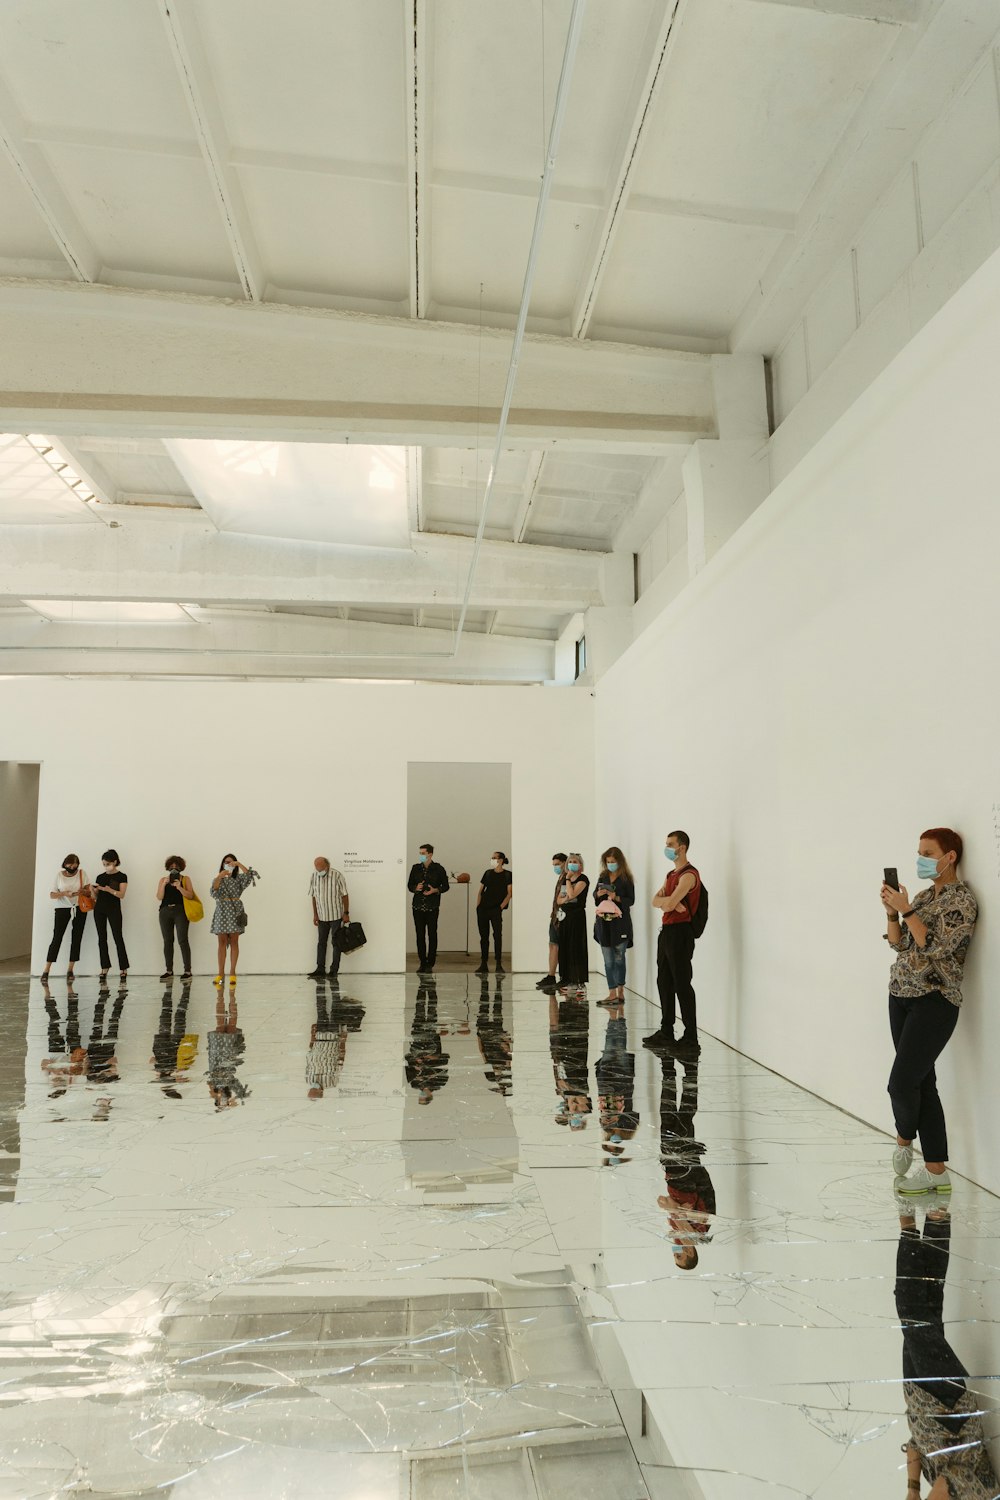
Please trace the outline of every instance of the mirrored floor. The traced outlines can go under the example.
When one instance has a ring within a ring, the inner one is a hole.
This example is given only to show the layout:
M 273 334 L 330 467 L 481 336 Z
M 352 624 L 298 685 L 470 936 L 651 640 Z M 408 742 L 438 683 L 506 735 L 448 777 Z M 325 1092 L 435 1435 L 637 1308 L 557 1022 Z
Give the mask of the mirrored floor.
M 345 976 L 338 985 L 251 975 L 220 996 L 206 977 L 168 986 L 138 978 L 122 990 L 0 977 L 0 1256 L 4 1294 L 0 1340 L 0 1500 L 58 1496 L 333 1497 L 337 1500 L 617 1500 L 875 1497 L 907 1493 L 905 1444 L 913 1434 L 925 1455 L 922 1494 L 944 1472 L 952 1495 L 984 1500 L 1000 1492 L 990 1460 L 1000 1389 L 1000 1200 L 955 1177 L 951 1201 L 895 1199 L 888 1139 L 706 1036 L 699 1055 L 653 1055 L 640 1044 L 659 1014 L 637 995 L 617 1009 L 540 994 L 527 976 Z

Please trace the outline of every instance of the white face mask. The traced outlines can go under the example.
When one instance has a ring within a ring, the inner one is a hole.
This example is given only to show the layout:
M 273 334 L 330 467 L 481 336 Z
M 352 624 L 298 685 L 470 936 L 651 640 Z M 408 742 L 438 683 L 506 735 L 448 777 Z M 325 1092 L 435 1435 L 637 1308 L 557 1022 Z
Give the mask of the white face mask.
M 232 874 L 235 868 L 233 864 L 226 863 L 223 868 L 225 873 Z

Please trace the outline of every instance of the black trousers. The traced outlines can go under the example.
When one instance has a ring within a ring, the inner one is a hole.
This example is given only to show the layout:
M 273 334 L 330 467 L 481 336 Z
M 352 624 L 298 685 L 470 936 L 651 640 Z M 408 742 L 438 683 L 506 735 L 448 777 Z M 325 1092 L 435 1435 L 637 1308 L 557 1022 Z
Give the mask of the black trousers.
M 480 941 L 482 964 L 486 964 L 488 956 L 491 927 L 493 934 L 493 946 L 496 965 L 500 965 L 502 957 L 502 936 L 503 914 L 501 907 L 486 908 L 481 905 L 477 907 L 477 919 Z
M 341 957 L 341 952 L 336 943 L 336 935 L 342 924 L 342 918 L 329 921 L 319 920 L 317 931 L 317 942 L 316 973 L 325 972 L 326 952 L 329 943 L 331 950 L 331 956 L 329 972 L 330 976 L 338 975 Z
M 427 965 L 433 967 L 436 961 L 437 951 L 439 908 L 432 911 L 421 911 L 413 907 L 413 914 L 418 958 L 421 966 Z
M 102 970 L 110 968 L 108 937 L 109 925 L 113 936 L 120 970 L 125 971 L 130 966 L 123 936 L 123 916 L 120 902 L 114 897 L 115 905 L 106 910 L 96 907 L 94 914 L 98 937 L 100 966 Z
M 958 1009 L 937 990 L 915 998 L 889 997 L 889 1021 L 896 1054 L 888 1085 L 898 1137 L 907 1140 L 919 1139 L 924 1160 L 944 1163 L 949 1158 L 945 1117 L 937 1087 L 935 1062 L 950 1039 L 958 1019 Z
M 81 911 L 77 908 L 59 907 L 55 910 L 53 936 L 47 952 L 46 963 L 51 964 L 57 959 L 66 930 L 72 919 L 72 929 L 69 962 L 74 964 L 80 957 L 82 939 L 87 913 Z
M 694 939 L 689 922 L 661 927 L 657 943 L 657 986 L 661 1009 L 663 1030 L 672 1032 L 675 1022 L 678 1003 L 685 1035 L 695 1040 L 697 1028 L 696 997 L 692 981 L 692 964 L 694 948 Z
M 190 923 L 183 905 L 178 904 L 159 908 L 159 923 L 163 941 L 164 959 L 166 972 L 173 973 L 175 935 L 179 944 L 185 973 L 191 973 L 191 954 L 189 938 Z

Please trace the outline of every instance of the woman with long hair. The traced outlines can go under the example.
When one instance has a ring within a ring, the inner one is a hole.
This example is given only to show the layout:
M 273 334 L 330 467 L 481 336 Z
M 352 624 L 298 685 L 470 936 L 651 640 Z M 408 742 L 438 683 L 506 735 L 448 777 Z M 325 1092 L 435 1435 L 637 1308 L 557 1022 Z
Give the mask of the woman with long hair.
M 229 985 L 235 985 L 237 981 L 236 968 L 239 955 L 239 939 L 246 926 L 247 918 L 241 897 L 246 888 L 255 882 L 257 872 L 240 862 L 234 854 L 230 853 L 223 856 L 218 872 L 211 885 L 211 891 L 216 903 L 211 929 L 218 939 L 217 975 L 214 984 L 220 988 L 224 982 L 227 951 L 230 959 Z
M 72 924 L 70 952 L 66 978 L 71 983 L 74 977 L 75 963 L 79 960 L 88 907 L 81 910 L 79 904 L 80 895 L 89 896 L 91 890 L 86 873 L 81 869 L 79 856 L 73 852 L 65 856 L 49 896 L 55 903 L 53 936 L 47 954 L 41 978 L 45 980 L 58 956 L 67 928 Z
M 608 1006 L 623 1002 L 626 976 L 626 951 L 634 944 L 631 910 L 635 900 L 634 878 L 624 854 L 618 846 L 611 846 L 601 855 L 601 869 L 595 887 L 596 912 L 594 938 L 601 948 L 609 990 L 606 1000 L 598 1003 Z

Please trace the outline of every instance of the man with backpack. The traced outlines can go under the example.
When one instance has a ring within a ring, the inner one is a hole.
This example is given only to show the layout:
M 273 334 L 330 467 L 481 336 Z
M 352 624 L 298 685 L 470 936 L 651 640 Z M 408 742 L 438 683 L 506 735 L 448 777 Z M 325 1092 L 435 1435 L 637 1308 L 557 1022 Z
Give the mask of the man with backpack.
M 661 1029 L 643 1039 L 646 1047 L 695 1055 L 700 1049 L 697 1037 L 696 997 L 692 982 L 692 963 L 695 940 L 704 930 L 707 914 L 707 897 L 698 870 L 688 861 L 689 837 L 683 830 L 675 830 L 668 835 L 663 852 L 671 867 L 666 879 L 652 900 L 652 905 L 663 913 L 657 944 L 657 984 L 662 1020 Z M 678 1002 L 684 1031 L 675 1043 L 674 1027 Z

